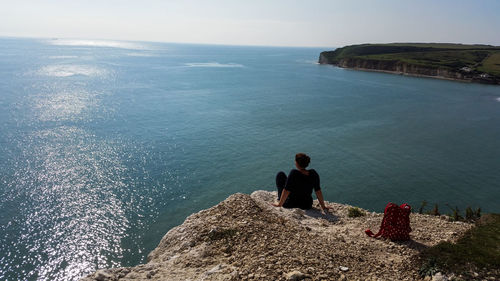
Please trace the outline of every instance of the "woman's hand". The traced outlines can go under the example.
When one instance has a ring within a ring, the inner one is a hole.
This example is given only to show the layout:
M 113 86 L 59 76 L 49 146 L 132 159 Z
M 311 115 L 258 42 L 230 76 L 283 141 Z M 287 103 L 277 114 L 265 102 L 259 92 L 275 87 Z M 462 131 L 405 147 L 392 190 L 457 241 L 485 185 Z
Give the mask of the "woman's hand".
M 321 207 L 321 213 L 324 215 L 328 212 L 334 209 L 333 208 L 333 207 L 328 206 L 324 205 L 319 207 Z
M 322 213 L 324 214 L 325 211 L 328 211 L 334 208 L 325 205 L 325 204 L 321 190 L 319 190 L 315 191 L 315 192 L 320 205 Z
M 322 209 L 328 211 L 333 210 L 333 207 L 329 206 L 325 206 L 327 205 L 323 206 L 322 205 Z
M 275 206 L 276 207 L 282 207 L 284 204 L 287 198 L 290 193 L 288 190 L 284 189 L 282 192 L 280 199 L 278 203 L 272 203 L 271 205 Z

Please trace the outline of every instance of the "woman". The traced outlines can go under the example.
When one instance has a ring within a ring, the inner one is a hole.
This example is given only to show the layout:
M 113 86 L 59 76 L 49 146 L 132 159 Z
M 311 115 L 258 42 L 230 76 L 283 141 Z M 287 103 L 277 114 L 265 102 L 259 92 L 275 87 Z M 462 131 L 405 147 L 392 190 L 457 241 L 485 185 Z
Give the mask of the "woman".
M 312 198 L 312 190 L 314 189 L 316 196 L 323 211 L 332 208 L 325 206 L 320 186 L 320 181 L 319 176 L 314 169 L 306 170 L 306 169 L 310 162 L 310 157 L 303 153 L 298 153 L 295 157 L 295 165 L 297 169 L 292 169 L 287 177 L 284 172 L 279 172 L 276 177 L 276 183 L 278 190 L 278 197 L 279 203 L 272 204 L 277 207 L 294 208 L 308 209 L 312 208 L 313 199 Z

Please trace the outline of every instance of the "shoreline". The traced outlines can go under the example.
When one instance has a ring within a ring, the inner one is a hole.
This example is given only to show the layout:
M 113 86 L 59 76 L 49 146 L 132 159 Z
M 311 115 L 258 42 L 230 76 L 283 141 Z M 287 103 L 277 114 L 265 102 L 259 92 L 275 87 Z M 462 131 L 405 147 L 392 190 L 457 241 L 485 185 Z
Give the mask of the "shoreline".
M 381 70 L 377 69 L 360 68 L 354 67 L 344 67 L 337 65 L 333 65 L 333 66 L 344 69 L 350 70 L 361 71 L 372 72 L 385 73 L 389 74 L 405 76 L 423 78 L 427 78 L 445 80 L 458 82 L 469 83 L 474 83 L 492 85 L 498 85 L 496 84 L 492 83 L 488 83 L 477 81 L 472 80 L 474 79 L 465 79 L 453 78 L 442 76 L 425 75 L 421 74 L 415 74 L 398 71 Z

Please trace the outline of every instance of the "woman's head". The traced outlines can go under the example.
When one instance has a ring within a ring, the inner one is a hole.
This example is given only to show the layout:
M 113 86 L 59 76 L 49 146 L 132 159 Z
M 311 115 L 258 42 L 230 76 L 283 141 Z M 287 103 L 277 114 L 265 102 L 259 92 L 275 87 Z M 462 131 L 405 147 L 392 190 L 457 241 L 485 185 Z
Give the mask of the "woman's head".
M 300 168 L 304 168 L 304 169 L 309 165 L 310 161 L 310 157 L 303 153 L 297 153 L 295 157 L 295 161 Z

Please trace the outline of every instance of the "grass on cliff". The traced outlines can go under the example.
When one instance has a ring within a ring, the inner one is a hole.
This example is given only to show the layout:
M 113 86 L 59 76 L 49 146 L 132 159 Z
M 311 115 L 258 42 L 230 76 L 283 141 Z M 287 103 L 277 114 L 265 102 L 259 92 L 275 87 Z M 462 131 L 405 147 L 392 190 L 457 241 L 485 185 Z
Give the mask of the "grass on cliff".
M 361 217 L 366 215 L 365 212 L 357 207 L 350 207 L 348 210 L 348 217 L 353 217 L 353 218 L 357 217 Z
M 487 59 L 483 61 L 482 65 L 478 67 L 478 70 L 483 72 L 490 73 L 492 74 L 500 77 L 500 52 L 499 52 L 491 54 Z
M 497 48 L 496 46 L 480 44 L 469 44 L 447 43 L 388 43 L 386 44 L 366 44 L 364 45 L 387 46 L 407 46 L 425 48 L 450 49 L 492 49 Z
M 465 233 L 456 243 L 442 242 L 432 247 L 426 249 L 420 254 L 421 266 L 420 271 L 421 275 L 432 275 L 439 271 L 450 273 L 451 272 L 465 275 L 471 277 L 472 272 L 479 272 L 483 274 L 490 272 L 494 272 L 499 273 L 500 265 L 500 214 L 485 214 L 477 222 L 475 227 Z
M 484 59 L 488 57 L 492 51 L 480 50 L 463 50 L 459 51 L 446 51 L 424 52 L 395 53 L 391 54 L 359 56 L 363 58 L 381 60 L 396 60 L 412 64 L 435 68 L 442 67 L 453 69 L 459 69 L 463 67 L 472 67 L 481 63 Z

